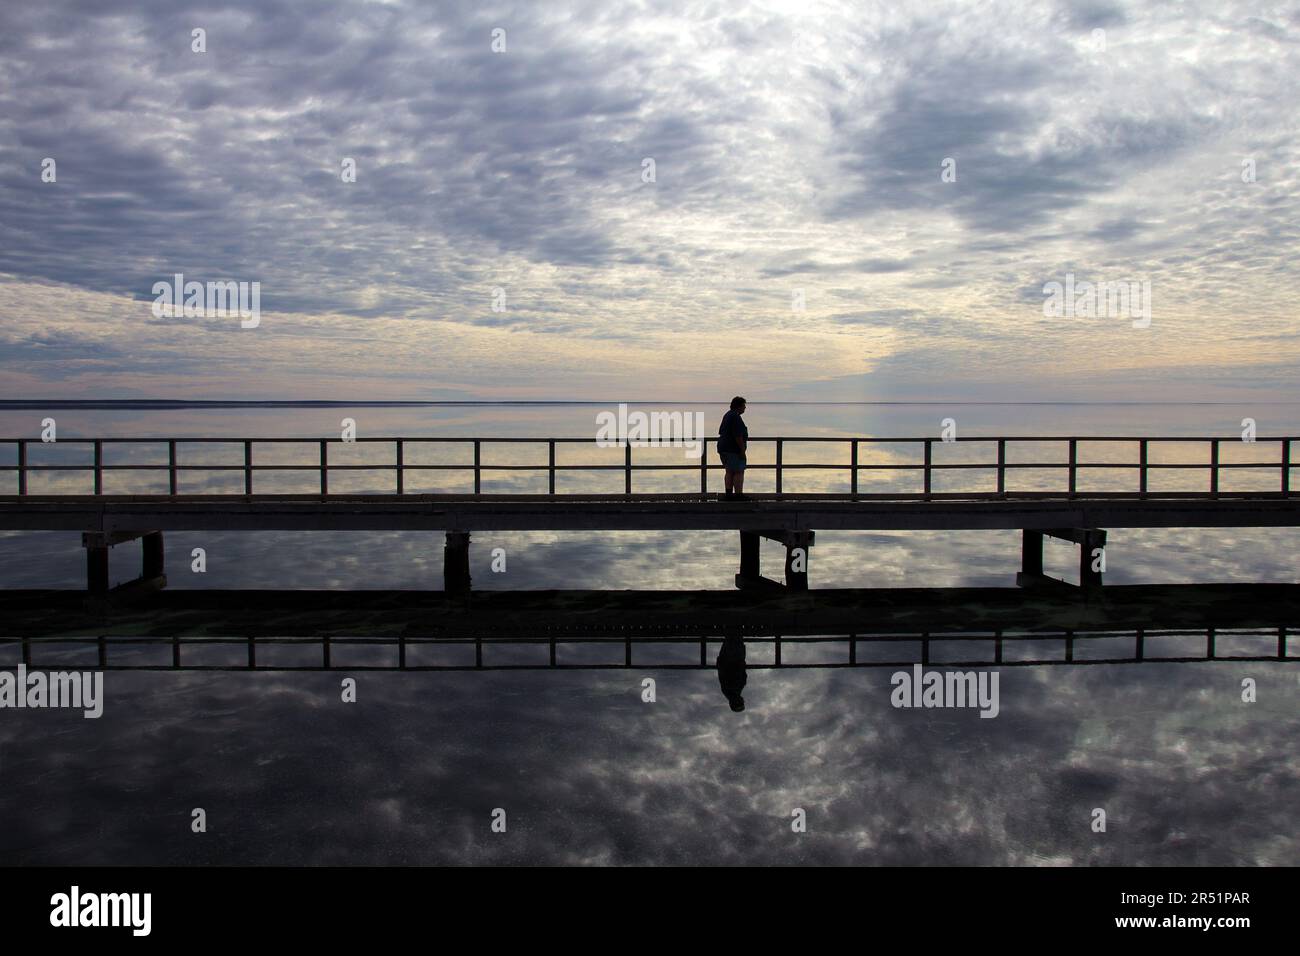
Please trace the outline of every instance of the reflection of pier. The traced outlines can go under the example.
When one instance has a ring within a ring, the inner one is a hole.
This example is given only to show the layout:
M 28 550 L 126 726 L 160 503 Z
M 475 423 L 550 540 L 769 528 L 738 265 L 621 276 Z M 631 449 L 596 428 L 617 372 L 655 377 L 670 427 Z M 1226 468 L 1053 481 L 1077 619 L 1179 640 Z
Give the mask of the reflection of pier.
M 1300 660 L 1288 643 L 1300 623 L 1300 585 L 1118 586 L 1099 593 L 1074 590 L 952 589 L 830 590 L 806 593 L 698 591 L 479 592 L 467 601 L 449 599 L 440 592 L 176 591 L 104 598 L 64 591 L 3 591 L 8 611 L 0 643 L 0 665 L 117 670 L 392 670 L 709 668 L 723 636 L 740 635 L 751 648 L 750 668 L 881 667 L 920 663 L 937 667 Z
M 1300 498 L 1291 490 L 1292 438 L 1260 438 L 1248 443 L 1221 438 L 1040 437 L 936 439 L 831 437 L 752 439 L 755 472 L 773 471 L 774 490 L 738 503 L 709 491 L 711 465 L 706 439 L 698 463 L 633 462 L 633 445 L 622 446 L 619 464 L 561 461 L 558 451 L 595 444 L 587 439 L 517 438 L 201 439 L 73 439 L 56 443 L 91 453 L 89 462 L 69 464 L 37 463 L 31 457 L 44 444 L 30 439 L 3 439 L 16 450 L 15 462 L 0 469 L 15 474 L 17 494 L 0 496 L 0 530 L 63 530 L 83 533 L 90 592 L 107 591 L 109 548 L 139 538 L 144 544 L 142 579 L 162 584 L 164 531 L 305 530 L 419 530 L 444 533 L 444 587 L 462 596 L 470 591 L 470 536 L 472 531 L 648 531 L 732 530 L 740 533 L 739 587 L 760 589 L 777 584 L 759 573 L 760 538 L 776 539 L 786 547 L 784 587 L 805 591 L 816 530 L 1022 530 L 1021 585 L 1044 584 L 1042 546 L 1046 535 L 1079 545 L 1079 585 L 1091 589 L 1101 585 L 1107 528 L 1276 527 L 1300 525 Z M 557 487 L 573 473 L 622 473 L 623 493 L 599 495 Z M 546 494 L 485 494 L 484 478 L 509 479 L 525 475 L 546 479 Z M 427 475 L 459 474 L 473 493 L 411 493 L 410 480 Z M 634 493 L 634 479 L 684 474 L 699 491 L 656 494 Z M 75 475 L 83 477 L 93 494 L 31 493 L 32 479 Z M 791 491 L 789 478 L 802 472 L 839 477 L 840 491 L 811 493 Z M 848 462 L 790 461 L 786 449 L 795 444 L 842 450 Z M 255 475 L 304 478 L 310 490 L 286 494 L 255 490 Z M 470 461 L 430 463 L 412 459 L 416 449 L 461 447 Z M 242 493 L 192 494 L 185 489 L 220 475 L 235 478 Z M 331 490 L 330 475 L 363 476 L 374 487 L 359 493 Z M 485 450 L 521 454 L 530 446 L 547 459 L 534 463 L 488 461 Z M 105 479 L 157 479 L 157 488 L 105 491 Z M 912 481 L 912 490 L 864 491 L 862 478 Z M 1204 474 L 1205 484 L 1193 491 L 1159 487 L 1162 481 Z M 288 445 L 308 454 L 289 461 L 268 459 L 261 448 Z M 1016 486 L 1024 473 L 1053 475 L 1050 491 Z M 1204 452 L 1202 461 L 1169 461 L 1167 452 L 1192 445 Z M 1121 461 L 1088 458 L 1095 445 L 1127 450 Z M 380 460 L 339 462 L 343 449 L 379 453 Z M 882 446 L 909 448 L 915 461 L 871 453 Z M 984 450 L 987 458 L 946 461 L 953 449 Z M 238 451 L 234 462 L 214 464 L 193 452 L 216 453 Z M 948 492 L 937 486 L 946 478 L 986 485 Z M 1118 486 L 1094 487 L 1093 477 L 1117 473 L 1126 477 Z M 153 447 L 158 457 L 152 462 L 133 461 L 129 455 Z M 1050 461 L 1031 457 L 1045 443 L 1060 453 Z M 1243 447 L 1267 459 L 1232 460 Z M 771 464 L 756 460 L 765 446 L 775 455 Z

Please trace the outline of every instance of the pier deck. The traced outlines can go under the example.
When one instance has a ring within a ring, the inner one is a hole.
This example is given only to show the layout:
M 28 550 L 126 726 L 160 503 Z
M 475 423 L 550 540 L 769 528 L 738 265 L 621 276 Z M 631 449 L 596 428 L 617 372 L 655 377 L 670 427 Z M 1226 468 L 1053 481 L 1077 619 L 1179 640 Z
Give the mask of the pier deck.
M 719 495 L 446 495 L 442 494 L 310 495 L 48 495 L 0 496 L 0 530 L 61 530 L 109 534 L 125 531 L 235 530 L 622 531 L 651 530 L 946 530 L 1083 528 L 1276 527 L 1300 525 L 1300 498 L 1271 493 L 1211 496 L 1198 494 L 1114 494 L 1008 495 L 859 496 L 814 494 L 752 495 L 747 502 L 728 502 Z

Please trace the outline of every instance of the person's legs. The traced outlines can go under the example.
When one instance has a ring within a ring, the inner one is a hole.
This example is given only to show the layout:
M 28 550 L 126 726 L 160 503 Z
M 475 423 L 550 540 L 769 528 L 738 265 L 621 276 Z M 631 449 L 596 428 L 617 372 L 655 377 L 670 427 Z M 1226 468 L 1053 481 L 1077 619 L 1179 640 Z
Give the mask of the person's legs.
M 724 486 L 727 497 L 738 496 L 742 494 L 744 481 L 745 460 L 743 456 L 736 453 L 725 452 L 721 454 L 724 470 Z

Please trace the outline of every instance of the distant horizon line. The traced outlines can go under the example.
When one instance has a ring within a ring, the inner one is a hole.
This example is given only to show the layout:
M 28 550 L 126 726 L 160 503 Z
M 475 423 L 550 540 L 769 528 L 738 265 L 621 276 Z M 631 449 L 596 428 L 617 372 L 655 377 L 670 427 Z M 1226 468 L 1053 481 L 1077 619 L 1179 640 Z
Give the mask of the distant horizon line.
M 541 406 L 606 406 L 619 404 L 645 406 L 675 406 L 726 405 L 728 398 L 703 400 L 494 399 L 490 400 L 319 400 L 127 399 L 0 399 L 0 409 L 69 408 L 97 408 L 106 409 L 333 407 Z M 786 406 L 1074 406 L 1086 407 L 1107 406 L 1225 406 L 1298 405 L 1300 401 L 1260 400 L 1213 401 L 1057 401 L 941 400 L 855 401 L 764 400 L 746 400 L 751 405 Z

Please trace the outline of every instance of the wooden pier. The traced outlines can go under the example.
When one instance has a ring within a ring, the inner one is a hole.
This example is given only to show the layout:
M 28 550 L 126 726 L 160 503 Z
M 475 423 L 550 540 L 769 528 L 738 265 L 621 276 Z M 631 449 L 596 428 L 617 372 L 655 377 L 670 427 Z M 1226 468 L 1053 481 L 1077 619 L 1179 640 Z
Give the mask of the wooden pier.
M 29 590 L 4 592 L 7 612 L 0 636 L 0 667 L 83 667 L 110 670 L 452 670 L 712 667 L 719 641 L 737 636 L 756 649 L 752 667 L 988 666 L 1269 661 L 1296 662 L 1294 635 L 1300 630 L 1300 584 L 1122 585 L 1091 593 L 1077 589 L 953 588 L 826 589 L 800 593 L 774 589 L 755 595 L 724 591 L 482 591 L 463 601 L 439 591 L 182 590 L 88 595 L 83 592 Z
M 1257 439 L 1252 450 L 1269 449 L 1267 460 L 1228 461 L 1223 446 L 1246 444 L 1219 437 L 970 437 L 947 442 L 932 438 L 753 438 L 750 472 L 773 472 L 774 490 L 732 502 L 709 487 L 721 467 L 710 461 L 708 440 L 698 463 L 636 462 L 632 445 L 621 446 L 621 464 L 560 462 L 556 448 L 596 444 L 590 439 L 532 438 L 360 438 L 352 441 L 312 438 L 113 438 L 60 440 L 57 445 L 85 450 L 86 462 L 34 463 L 35 439 L 0 439 L 17 453 L 0 471 L 11 474 L 16 493 L 0 495 L 0 530 L 77 531 L 87 552 L 87 587 L 94 592 L 108 589 L 108 549 L 139 538 L 143 548 L 140 582 L 164 583 L 163 536 L 167 531 L 318 530 L 442 532 L 445 590 L 462 595 L 471 591 L 469 552 L 474 531 L 732 531 L 740 533 L 737 587 L 807 589 L 815 533 L 848 530 L 932 531 L 1019 530 L 1022 534 L 1020 585 L 1050 584 L 1043 574 L 1042 548 L 1045 535 L 1079 546 L 1079 587 L 1100 587 L 1107 528 L 1288 527 L 1300 526 L 1300 498 L 1291 491 L 1291 437 Z M 472 493 L 413 493 L 407 489 L 410 474 L 458 472 L 472 480 Z M 698 474 L 699 490 L 648 494 L 634 490 L 636 476 L 667 472 Z M 622 472 L 623 493 L 594 494 L 557 488 L 574 473 Z M 526 472 L 547 477 L 546 494 L 484 492 L 485 479 Z M 330 475 L 352 472 L 388 475 L 386 489 L 361 493 L 330 491 Z M 760 538 L 777 540 L 787 549 L 783 583 L 762 576 L 758 561 Z M 310 475 L 312 492 L 283 493 L 255 488 L 255 478 L 269 472 Z M 833 444 L 843 449 L 848 463 L 790 460 L 786 449 L 794 443 Z M 33 475 L 54 479 L 76 472 L 89 481 L 91 494 L 32 492 Z M 489 463 L 484 448 L 524 445 L 547 450 L 545 462 Z M 461 445 L 465 462 L 419 464 L 409 453 L 420 445 Z M 217 472 L 239 476 L 240 491 L 221 494 L 190 492 L 196 481 Z M 790 490 L 791 479 L 808 472 L 835 478 L 844 488 L 834 492 Z M 990 455 L 985 461 L 940 461 L 936 449 L 948 445 L 983 446 Z M 312 463 L 268 460 L 258 448 L 289 445 L 316 452 Z M 341 464 L 336 446 L 347 444 L 382 451 L 383 461 Z M 1163 490 L 1155 479 L 1203 471 L 1206 481 L 1199 490 Z M 868 491 L 862 479 L 873 474 L 914 480 L 915 490 Z M 1019 488 L 1015 477 L 1027 471 L 1055 474 L 1063 480 L 1052 490 Z M 1170 446 L 1204 446 L 1204 461 L 1172 462 L 1152 453 Z M 1099 470 L 1132 474 L 1130 489 L 1084 487 Z M 158 491 L 105 490 L 106 479 L 166 479 Z M 941 478 L 985 475 L 988 489 L 936 490 Z M 1119 460 L 1092 460 L 1080 452 L 1095 445 L 1125 446 L 1133 453 Z M 907 463 L 870 453 L 882 445 L 911 447 L 919 460 Z M 238 452 L 230 464 L 185 458 L 215 446 Z M 110 460 L 109 450 L 140 452 L 144 445 L 157 450 L 157 461 Z M 1061 450 L 1054 460 L 1036 459 L 1025 453 L 1048 442 Z M 1248 489 L 1228 487 L 1237 474 L 1256 479 Z M 772 448 L 771 462 L 756 458 L 765 443 Z

